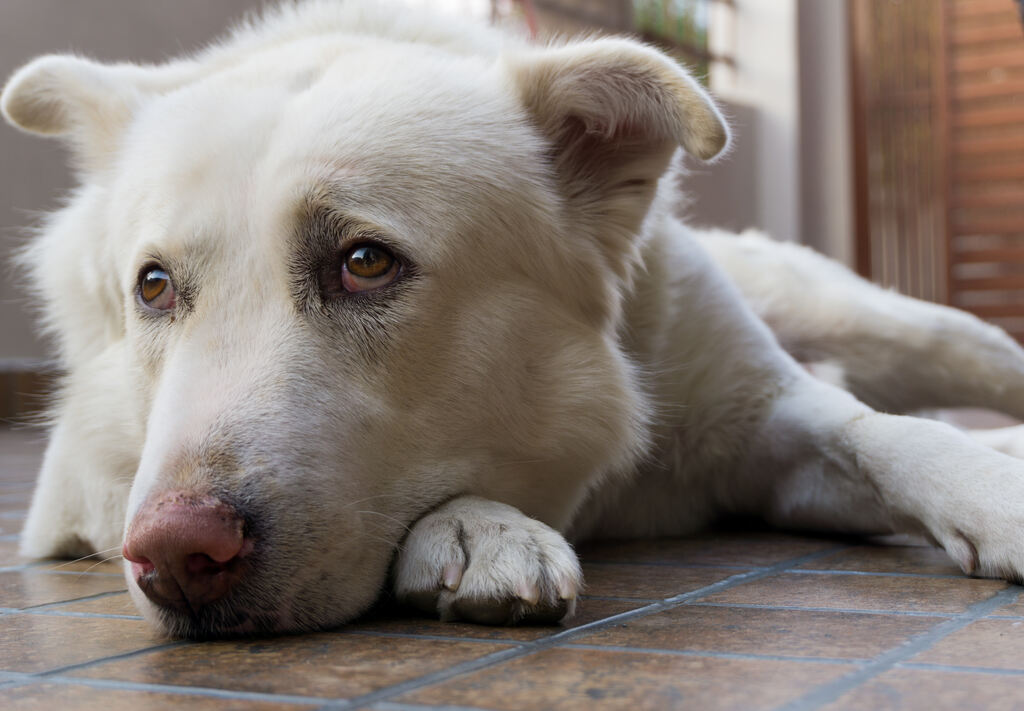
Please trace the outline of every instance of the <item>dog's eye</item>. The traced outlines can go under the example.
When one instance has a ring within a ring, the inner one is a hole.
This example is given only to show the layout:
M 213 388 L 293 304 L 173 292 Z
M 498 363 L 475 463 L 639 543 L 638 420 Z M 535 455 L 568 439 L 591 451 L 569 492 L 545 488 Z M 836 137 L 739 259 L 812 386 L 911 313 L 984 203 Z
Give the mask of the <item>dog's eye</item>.
M 155 310 L 164 311 L 172 309 L 176 302 L 176 293 L 169 276 L 161 267 L 155 265 L 143 269 L 139 276 L 138 295 L 141 302 L 147 307 Z
M 394 281 L 400 271 L 400 263 L 392 253 L 381 245 L 370 243 L 363 243 L 353 247 L 345 254 L 342 267 L 342 285 L 347 292 L 361 292 L 370 291 L 384 286 Z

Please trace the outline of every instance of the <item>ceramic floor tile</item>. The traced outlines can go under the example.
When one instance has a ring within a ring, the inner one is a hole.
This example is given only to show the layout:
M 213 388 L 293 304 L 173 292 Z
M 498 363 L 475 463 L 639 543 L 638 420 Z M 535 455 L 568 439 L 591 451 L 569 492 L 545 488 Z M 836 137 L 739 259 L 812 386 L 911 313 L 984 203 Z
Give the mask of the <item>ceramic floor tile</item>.
M 621 709 L 631 711 L 688 708 L 705 710 L 772 708 L 851 671 L 848 665 L 733 659 L 562 648 L 549 650 L 460 677 L 399 697 L 394 701 L 417 703 L 491 708 L 506 711 L 535 711 L 539 709 L 558 709 L 562 711 L 615 711 Z
M 912 636 L 926 631 L 948 618 L 908 616 L 900 617 L 873 614 L 692 606 L 685 605 L 664 612 L 628 620 L 575 640 L 581 644 L 749 654 L 856 659 L 868 659 L 904 642 Z
M 1015 620 L 985 619 L 975 621 L 941 640 L 929 649 L 909 660 L 914 663 L 928 663 L 954 666 L 983 667 L 1024 671 L 1024 621 Z M 1022 694 L 1024 694 L 1024 677 L 1021 681 Z
M 694 568 L 652 565 L 641 565 L 584 563 L 585 594 L 592 596 L 620 597 L 650 599 L 666 598 L 695 590 L 737 574 L 738 570 L 718 568 Z
M 555 625 L 525 625 L 510 627 L 490 626 L 456 622 L 443 622 L 419 616 L 413 611 L 401 608 L 386 608 L 375 611 L 364 619 L 358 620 L 347 628 L 352 631 L 364 631 L 415 636 L 424 635 L 524 642 L 548 636 L 643 606 L 646 602 L 640 601 L 633 602 L 615 600 L 583 599 L 578 602 L 576 614 L 570 619 Z
M 66 574 L 71 573 L 83 573 L 92 575 L 123 576 L 122 558 L 119 553 L 115 558 L 95 555 L 75 560 L 52 559 L 39 561 L 33 566 L 35 571 Z
M 125 580 L 119 576 L 40 572 L 34 569 L 0 573 L 0 607 L 24 608 L 81 598 L 93 595 L 127 589 Z
M 1024 617 L 1024 594 L 1019 594 L 1016 600 L 998 609 L 992 613 L 992 616 L 1013 616 Z
M 945 578 L 925 578 L 860 575 L 799 574 L 788 573 L 764 578 L 717 593 L 701 600 L 706 602 L 845 609 L 910 612 L 945 613 L 950 614 L 963 612 L 969 605 L 987 599 L 1007 586 L 1003 581 L 966 578 L 956 581 Z
M 175 711 L 291 711 L 316 708 L 310 705 L 275 702 L 255 701 L 251 699 L 232 699 L 115 689 L 97 688 L 73 684 L 36 683 L 0 690 L 0 708 L 28 711 L 52 711 L 56 709 L 80 711 Z
M 799 568 L 818 570 L 836 570 L 895 573 L 932 574 L 960 576 L 964 575 L 958 565 L 952 561 L 942 549 L 929 546 L 900 546 L 896 547 L 876 546 L 857 546 L 804 564 Z
M 49 608 L 54 612 L 64 613 L 69 612 L 108 615 L 121 615 L 141 617 L 139 612 L 132 601 L 128 593 L 123 593 L 100 597 L 100 598 L 63 604 Z
M 908 669 L 897 669 L 888 671 L 822 707 L 822 711 L 879 711 L 893 709 L 904 711 L 1020 711 L 1024 706 L 1024 678 L 991 674 L 950 672 Z
M 32 614 L 0 615 L 0 670 L 19 672 L 40 672 L 155 646 L 167 642 L 154 634 L 148 623 L 132 620 L 48 616 Z
M 24 565 L 32 561 L 17 554 L 18 546 L 18 541 L 0 541 L 0 567 L 17 566 Z M 0 607 L 4 604 L 0 601 Z
M 224 689 L 240 691 L 339 698 L 357 696 L 506 648 L 498 643 L 463 642 L 373 636 L 348 633 L 324 633 L 253 641 L 210 642 L 179 647 L 94 666 L 75 672 L 73 676 Z
M 835 540 L 800 537 L 771 531 L 748 532 L 734 532 L 730 531 L 681 539 L 614 542 L 582 545 L 578 550 L 583 561 L 699 565 L 714 565 L 748 567 L 773 565 L 782 561 L 838 546 Z

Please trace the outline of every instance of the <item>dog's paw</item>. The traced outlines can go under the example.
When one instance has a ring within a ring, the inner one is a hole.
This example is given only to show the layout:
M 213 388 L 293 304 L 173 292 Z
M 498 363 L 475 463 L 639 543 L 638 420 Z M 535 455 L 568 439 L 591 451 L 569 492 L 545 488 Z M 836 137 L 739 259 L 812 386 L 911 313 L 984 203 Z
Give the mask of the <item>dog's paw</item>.
M 398 555 L 395 567 L 395 592 L 398 600 L 446 620 L 460 619 L 485 624 L 502 624 L 554 622 L 573 614 L 576 598 L 582 588 L 582 575 L 577 558 L 568 542 L 556 531 L 510 506 L 471 496 L 463 496 L 449 502 L 415 523 Z

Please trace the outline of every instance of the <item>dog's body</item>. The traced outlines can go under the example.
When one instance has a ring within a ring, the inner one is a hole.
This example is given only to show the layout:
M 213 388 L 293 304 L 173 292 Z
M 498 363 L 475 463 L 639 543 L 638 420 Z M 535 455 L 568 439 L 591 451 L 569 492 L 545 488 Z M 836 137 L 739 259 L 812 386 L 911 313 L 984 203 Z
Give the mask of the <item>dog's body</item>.
M 391 566 L 397 595 L 432 612 L 484 621 L 557 618 L 570 609 L 583 581 L 567 539 L 685 534 L 726 513 L 753 514 L 783 526 L 870 533 L 917 532 L 935 539 L 970 573 L 1019 579 L 1024 571 L 1024 465 L 941 423 L 876 412 L 850 394 L 895 413 L 928 406 L 979 405 L 1024 417 L 1024 354 L 1005 334 L 966 315 L 882 291 L 801 247 L 689 229 L 672 215 L 677 147 L 706 160 L 726 147 L 726 127 L 708 96 L 669 60 L 628 40 L 596 40 L 539 50 L 476 27 L 319 0 L 282 10 L 203 54 L 157 67 L 106 66 L 68 57 L 41 58 L 16 74 L 3 92 L 7 119 L 27 130 L 69 136 L 84 182 L 25 254 L 68 375 L 21 548 L 31 556 L 76 555 L 124 547 L 129 587 L 145 615 L 171 633 L 197 636 L 324 627 L 356 616 L 378 596 Z

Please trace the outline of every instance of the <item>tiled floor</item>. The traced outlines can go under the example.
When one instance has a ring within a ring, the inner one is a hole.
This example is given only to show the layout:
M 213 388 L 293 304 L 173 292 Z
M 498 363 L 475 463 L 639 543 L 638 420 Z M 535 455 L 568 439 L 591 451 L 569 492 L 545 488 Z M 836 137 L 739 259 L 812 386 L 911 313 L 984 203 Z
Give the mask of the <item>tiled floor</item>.
M 0 429 L 0 708 L 61 709 L 370 709 L 408 711 L 440 707 L 494 709 L 833 709 L 1024 709 L 1024 602 L 1017 600 L 1021 589 L 998 581 L 964 578 L 942 552 L 925 547 L 879 548 L 839 539 L 800 537 L 764 532 L 724 532 L 689 540 L 616 544 L 582 549 L 589 589 L 576 619 L 564 627 L 496 628 L 425 620 L 399 610 L 383 609 L 344 629 L 312 635 L 244 641 L 193 643 L 157 638 L 134 611 L 115 563 L 28 563 L 15 554 L 16 541 L 41 449 L 33 436 Z

